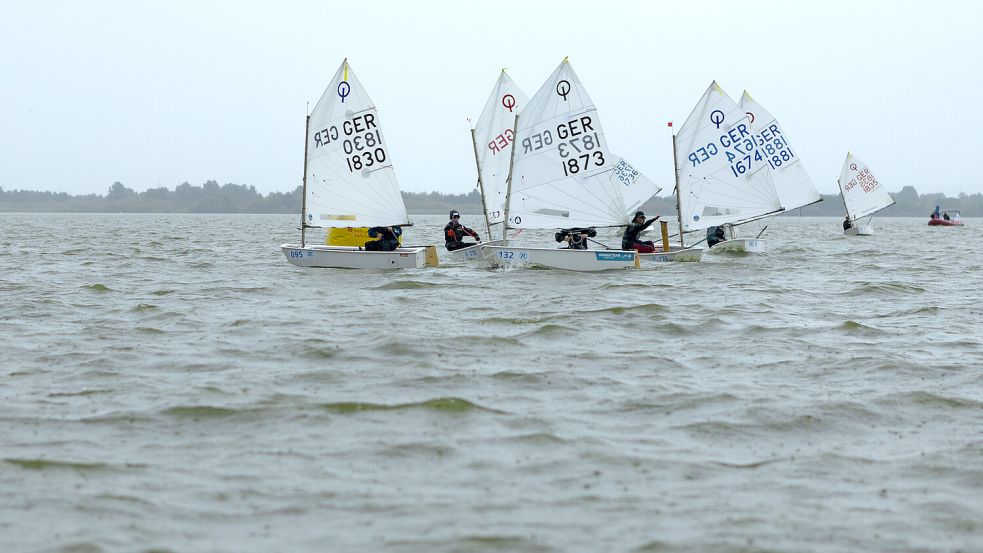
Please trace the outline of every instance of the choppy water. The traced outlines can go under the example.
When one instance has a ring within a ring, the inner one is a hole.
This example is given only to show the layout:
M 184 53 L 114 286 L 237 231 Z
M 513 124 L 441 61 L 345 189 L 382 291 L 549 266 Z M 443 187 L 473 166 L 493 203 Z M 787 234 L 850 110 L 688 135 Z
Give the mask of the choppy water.
M 602 274 L 576 274 L 544 270 L 491 270 L 465 265 L 397 272 L 300 269 L 287 264 L 277 244 L 296 240 L 296 216 L 0 214 L 0 551 L 52 552 L 487 551 L 983 551 L 983 252 L 983 220 L 961 229 L 927 227 L 923 219 L 875 219 L 876 237 L 842 237 L 837 218 L 781 218 L 768 223 L 769 254 Z M 437 240 L 443 217 L 417 217 L 409 243 Z

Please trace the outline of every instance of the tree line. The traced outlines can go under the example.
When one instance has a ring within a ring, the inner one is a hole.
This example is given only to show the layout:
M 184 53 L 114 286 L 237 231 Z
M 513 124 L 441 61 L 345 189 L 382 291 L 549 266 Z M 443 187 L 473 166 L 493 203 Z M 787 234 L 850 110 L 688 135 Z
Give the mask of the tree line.
M 186 182 L 171 190 L 166 187 L 151 188 L 139 193 L 117 181 L 109 188 L 107 194 L 72 195 L 62 192 L 15 190 L 6 191 L 0 186 L 0 212 L 52 212 L 213 213 L 253 213 L 266 214 L 299 212 L 302 201 L 302 188 L 298 187 L 290 192 L 274 192 L 264 195 L 251 186 L 228 183 L 221 186 L 212 179 L 200 186 L 194 186 Z M 896 204 L 881 212 L 882 216 L 928 216 L 937 204 L 944 210 L 959 210 L 964 217 L 983 217 L 983 193 L 968 195 L 962 192 L 957 198 L 949 198 L 940 193 L 919 195 L 914 187 L 906 186 L 899 192 L 892 194 Z M 441 213 L 454 209 L 467 213 L 480 213 L 482 209 L 480 193 L 475 189 L 466 194 L 420 193 L 402 192 L 407 209 L 411 213 Z M 839 194 L 822 195 L 823 201 L 791 212 L 805 216 L 841 216 L 845 213 Z M 675 198 L 671 196 L 651 198 L 642 208 L 649 214 L 671 215 L 675 213 Z

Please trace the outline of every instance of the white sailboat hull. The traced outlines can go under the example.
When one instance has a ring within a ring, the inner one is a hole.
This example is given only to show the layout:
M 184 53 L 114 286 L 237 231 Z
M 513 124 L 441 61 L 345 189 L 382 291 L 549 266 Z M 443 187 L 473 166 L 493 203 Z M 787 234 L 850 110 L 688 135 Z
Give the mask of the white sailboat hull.
M 765 240 L 754 238 L 734 238 L 716 244 L 709 249 L 709 253 L 763 253 L 765 249 Z
M 388 252 L 366 251 L 356 247 L 315 245 L 282 244 L 281 249 L 289 262 L 300 267 L 366 269 L 396 269 L 419 268 L 427 266 L 437 266 L 436 246 L 401 247 L 394 251 Z
M 537 265 L 555 269 L 586 272 L 632 268 L 638 268 L 638 256 L 636 251 L 606 250 L 579 250 L 548 248 L 533 248 L 506 246 L 486 246 L 482 249 L 488 254 L 488 259 L 497 266 L 514 266 Z
M 861 225 L 852 227 L 843 231 L 846 236 L 869 236 L 874 234 L 872 225 L 866 224 L 868 225 Z
M 484 261 L 490 254 L 484 249 L 488 246 L 506 246 L 508 241 L 500 239 L 481 243 L 470 247 L 448 252 L 451 258 L 456 261 L 466 262 L 471 261 Z
M 685 248 L 671 247 L 669 252 L 641 253 L 638 255 L 640 259 L 641 263 L 660 262 L 699 262 L 703 255 L 705 249 L 701 247 L 691 247 Z

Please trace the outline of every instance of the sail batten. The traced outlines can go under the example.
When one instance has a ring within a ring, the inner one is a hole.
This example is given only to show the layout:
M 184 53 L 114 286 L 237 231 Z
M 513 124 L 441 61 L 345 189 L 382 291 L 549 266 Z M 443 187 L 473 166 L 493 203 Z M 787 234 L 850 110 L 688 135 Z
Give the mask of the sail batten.
M 344 60 L 310 114 L 307 137 L 307 157 L 304 223 L 311 226 L 330 227 L 365 227 L 407 224 L 409 220 L 392 165 L 389 149 L 382 131 L 377 110 L 347 61 Z

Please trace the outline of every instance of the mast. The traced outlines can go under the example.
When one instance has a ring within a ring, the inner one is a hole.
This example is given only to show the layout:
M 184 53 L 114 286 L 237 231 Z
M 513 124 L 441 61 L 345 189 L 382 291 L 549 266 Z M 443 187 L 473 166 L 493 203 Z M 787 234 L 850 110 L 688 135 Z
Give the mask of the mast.
M 841 199 L 842 199 L 846 215 L 848 217 L 850 216 L 849 209 L 847 205 L 846 200 L 845 194 L 844 194 L 842 185 L 839 180 L 838 178 L 837 180 L 838 186 L 841 192 Z
M 486 228 L 489 240 L 492 240 L 490 221 L 488 215 L 488 209 L 486 203 L 483 181 L 481 173 L 475 134 L 475 129 L 471 128 L 471 134 L 478 177 L 478 183 L 480 191 L 484 217 L 486 224 Z
M 308 114 L 305 121 L 305 143 L 304 152 L 303 175 L 302 203 L 301 218 L 301 248 L 305 247 L 305 237 L 306 223 L 305 219 L 306 209 L 306 180 L 307 174 L 309 125 L 310 115 Z
M 509 210 L 513 175 L 514 159 L 516 134 L 519 115 L 516 114 L 514 123 L 512 139 L 512 148 L 510 156 L 510 162 L 507 180 L 507 189 L 504 209 L 503 232 L 503 240 L 507 240 L 507 233 L 509 226 Z
M 676 134 L 672 133 L 673 147 L 673 154 L 675 183 L 675 191 L 677 216 L 679 228 L 680 247 L 685 249 L 683 227 L 683 223 L 681 209 L 679 187 L 679 173 L 677 163 L 676 140 Z
M 850 213 L 842 183 L 838 177 L 837 179 L 838 188 L 839 188 L 841 192 L 841 198 L 843 202 L 845 211 L 847 217 L 850 217 Z M 851 156 L 849 150 L 848 153 L 847 158 L 843 165 L 845 169 L 849 163 L 849 159 Z

